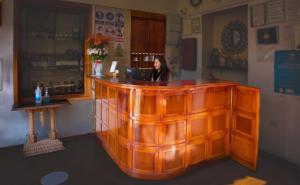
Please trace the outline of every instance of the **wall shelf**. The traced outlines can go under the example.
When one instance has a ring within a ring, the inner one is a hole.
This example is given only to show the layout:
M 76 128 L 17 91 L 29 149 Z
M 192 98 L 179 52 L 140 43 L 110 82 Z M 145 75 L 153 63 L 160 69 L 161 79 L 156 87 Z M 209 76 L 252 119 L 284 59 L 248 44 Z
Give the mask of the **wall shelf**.
M 246 71 L 249 69 L 247 68 L 237 67 L 233 67 L 219 66 L 207 66 L 208 69 L 225 70 L 235 70 Z

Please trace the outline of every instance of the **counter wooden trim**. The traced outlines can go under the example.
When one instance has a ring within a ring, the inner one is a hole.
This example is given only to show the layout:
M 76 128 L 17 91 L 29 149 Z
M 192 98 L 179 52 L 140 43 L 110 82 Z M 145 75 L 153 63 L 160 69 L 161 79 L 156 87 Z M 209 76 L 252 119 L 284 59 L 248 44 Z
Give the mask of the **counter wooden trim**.
M 181 82 L 168 83 L 162 86 L 158 84 L 142 85 L 143 82 L 133 81 L 122 84 L 122 80 L 114 79 L 92 78 L 95 82 L 95 122 L 96 134 L 101 141 L 104 148 L 110 156 L 117 164 L 122 171 L 131 176 L 144 179 L 167 179 L 177 176 L 192 166 L 211 160 L 230 157 L 241 164 L 254 170 L 256 166 L 258 146 L 259 111 L 259 89 L 241 86 L 232 82 L 215 82 L 197 83 L 181 86 Z
M 178 89 L 183 90 L 188 90 L 192 91 L 197 89 L 197 87 L 224 87 L 228 86 L 239 85 L 239 83 L 235 82 L 219 80 L 202 80 L 204 81 L 198 80 L 182 80 L 166 82 L 154 82 L 144 81 L 132 80 L 128 80 L 124 78 L 110 77 L 99 77 L 90 75 L 88 77 L 96 82 L 100 82 L 106 85 L 113 87 L 118 87 L 123 89 L 127 89 L 154 90 L 168 90 L 172 89 L 174 90 Z

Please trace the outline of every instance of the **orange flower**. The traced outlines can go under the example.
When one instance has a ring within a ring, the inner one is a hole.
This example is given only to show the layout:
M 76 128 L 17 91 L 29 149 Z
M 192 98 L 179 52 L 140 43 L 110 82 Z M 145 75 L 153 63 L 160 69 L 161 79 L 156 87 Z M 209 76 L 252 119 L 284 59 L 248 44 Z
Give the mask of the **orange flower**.
M 88 42 L 90 46 L 94 45 L 96 46 L 105 45 L 109 44 L 107 43 L 113 39 L 110 37 L 99 34 L 95 34 L 97 35 L 90 36 L 87 40 L 87 42 Z
M 103 42 L 101 38 L 97 37 L 96 39 L 95 37 L 94 44 L 97 45 L 101 45 Z

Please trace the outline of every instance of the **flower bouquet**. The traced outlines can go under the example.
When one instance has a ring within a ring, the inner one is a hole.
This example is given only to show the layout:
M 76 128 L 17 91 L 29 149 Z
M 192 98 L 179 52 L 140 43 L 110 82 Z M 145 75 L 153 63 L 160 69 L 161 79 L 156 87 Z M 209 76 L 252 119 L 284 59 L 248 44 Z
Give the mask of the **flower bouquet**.
M 92 74 L 96 76 L 102 76 L 102 63 L 109 52 L 108 51 L 107 46 L 110 40 L 111 40 L 110 37 L 105 36 L 101 35 L 94 35 L 96 36 L 89 37 L 88 41 L 87 39 L 88 45 L 87 54 L 90 56 L 93 61 L 93 66 L 92 64 L 93 69 Z

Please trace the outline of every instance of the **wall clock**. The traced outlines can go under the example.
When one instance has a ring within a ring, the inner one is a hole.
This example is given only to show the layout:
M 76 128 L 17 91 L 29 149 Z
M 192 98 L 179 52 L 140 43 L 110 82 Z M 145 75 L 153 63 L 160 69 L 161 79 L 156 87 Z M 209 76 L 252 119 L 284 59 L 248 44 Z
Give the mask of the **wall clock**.
M 202 2 L 202 0 L 190 0 L 190 4 L 195 7 L 195 6 L 199 6 Z

